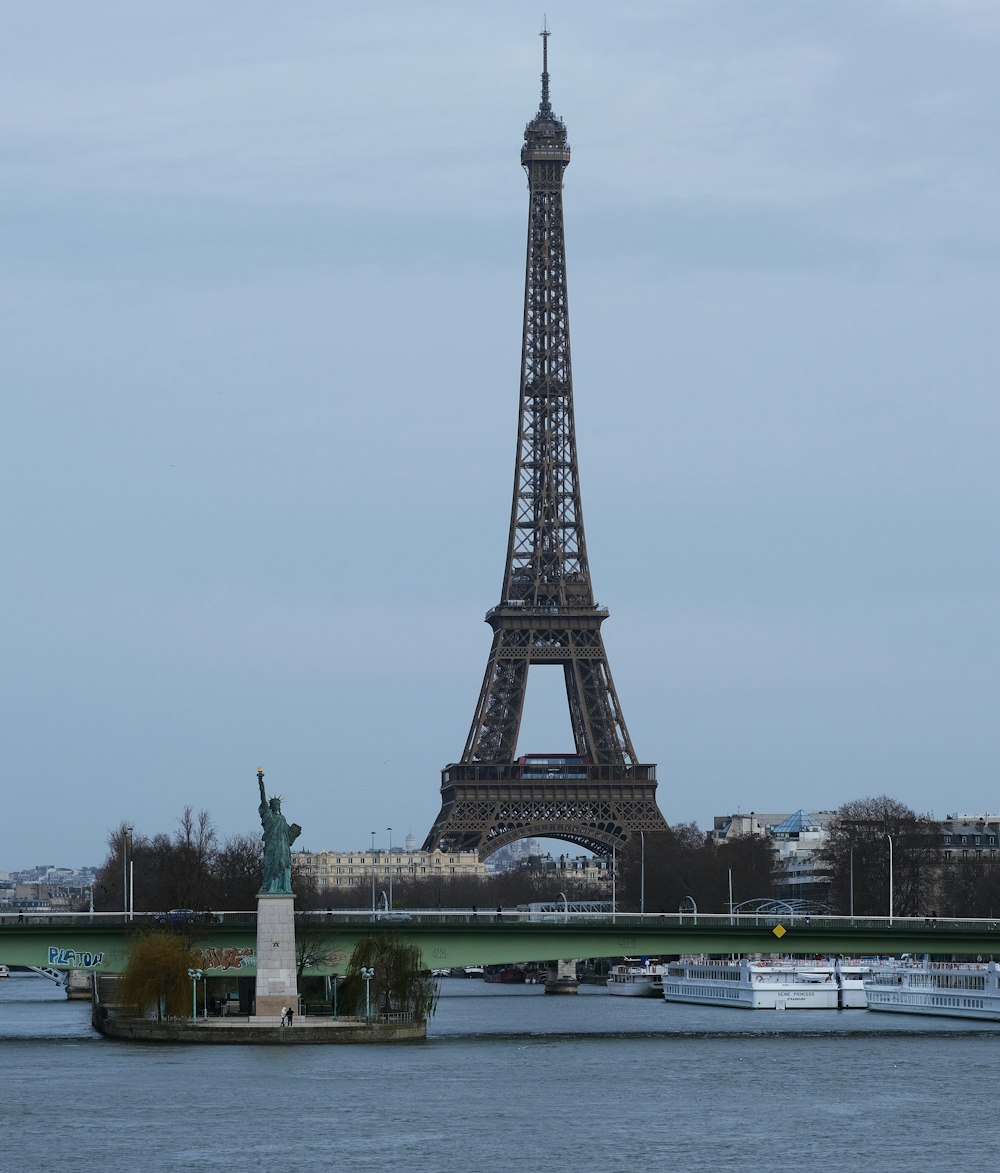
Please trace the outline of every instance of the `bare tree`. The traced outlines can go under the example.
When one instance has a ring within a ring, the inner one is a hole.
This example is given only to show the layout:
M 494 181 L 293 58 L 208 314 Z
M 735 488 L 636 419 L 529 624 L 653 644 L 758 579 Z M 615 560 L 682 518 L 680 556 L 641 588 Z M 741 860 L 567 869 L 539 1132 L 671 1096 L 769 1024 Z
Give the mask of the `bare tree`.
M 189 804 L 184 809 L 178 821 L 179 827 L 174 837 L 170 861 L 172 906 L 204 910 L 213 904 L 214 877 L 213 873 L 217 848 L 216 833 L 208 812 L 202 809 L 195 817 Z
M 333 934 L 318 927 L 299 924 L 296 929 L 295 939 L 297 975 L 301 980 L 306 970 L 321 966 L 330 966 L 336 959 L 337 955 Z
M 946 861 L 941 868 L 937 899 L 944 915 L 956 917 L 989 918 L 1000 917 L 1000 860 L 984 855 L 974 854 Z
M 929 815 L 920 815 L 888 795 L 850 801 L 838 808 L 828 827 L 829 836 L 819 856 L 830 879 L 833 902 L 838 912 L 850 913 L 852 890 L 854 915 L 881 916 L 889 915 L 890 861 L 893 895 L 891 913 L 902 916 L 928 915 L 939 855 L 940 827 Z
M 258 841 L 241 842 L 239 836 L 219 850 L 215 831 L 207 811 L 201 811 L 195 816 L 188 805 L 178 820 L 178 829 L 173 838 L 163 832 L 149 838 L 123 823 L 111 831 L 108 839 L 109 853 L 98 873 L 94 896 L 96 908 L 102 911 L 118 911 L 125 906 L 124 879 L 127 870 L 132 888 L 131 897 L 136 912 L 162 911 L 172 908 L 191 908 L 197 911 L 226 906 L 219 896 L 235 896 L 237 873 L 252 874 L 252 894 L 240 888 L 241 904 L 228 906 L 252 909 L 260 879 L 260 846 Z
M 739 904 L 746 899 L 775 897 L 781 880 L 773 841 L 769 836 L 747 835 L 728 836 L 719 844 L 716 854 L 714 873 L 715 892 L 714 899 L 716 907 L 722 907 L 729 911 L 730 879 L 733 904 Z
M 692 898 L 701 911 L 722 912 L 728 909 L 730 871 L 733 882 L 734 901 L 775 895 L 778 875 L 774 849 L 770 840 L 761 836 L 741 836 L 728 839 L 719 844 L 699 829 L 695 823 L 674 824 L 667 833 L 647 833 L 644 843 L 635 835 L 619 859 L 619 900 L 628 907 L 639 910 L 642 891 L 646 911 L 675 911 L 686 898 Z
M 251 911 L 255 909 L 262 878 L 262 858 L 260 837 L 250 834 L 233 836 L 224 843 L 217 853 L 215 861 L 215 885 L 214 908 L 233 911 Z
M 119 825 L 108 833 L 108 855 L 98 871 L 94 888 L 94 906 L 96 911 L 109 912 L 125 911 L 126 903 L 126 887 L 129 883 L 127 875 L 130 869 L 142 879 L 142 866 L 135 867 L 136 860 L 148 849 L 149 842 L 143 835 L 135 833 L 134 828 L 123 820 Z M 138 912 L 142 906 L 138 900 L 134 906 Z M 141 895 L 141 886 L 137 891 Z

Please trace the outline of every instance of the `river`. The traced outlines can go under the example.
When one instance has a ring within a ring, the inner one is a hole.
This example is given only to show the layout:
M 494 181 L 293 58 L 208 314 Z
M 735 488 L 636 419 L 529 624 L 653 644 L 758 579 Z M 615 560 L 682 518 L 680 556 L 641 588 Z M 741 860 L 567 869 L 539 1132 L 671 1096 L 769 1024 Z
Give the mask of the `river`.
M 45 978 L 17 975 L 0 983 L 0 1170 L 125 1170 L 424 1171 L 459 1173 L 487 1169 L 614 1170 L 843 1170 L 860 1163 L 881 1173 L 991 1161 L 1000 1141 L 995 1088 L 1000 1026 L 849 1011 L 757 1012 L 611 997 L 602 988 L 582 987 L 578 996 L 546 997 L 541 987 L 492 986 L 477 980 L 446 979 L 426 1043 L 406 1046 L 202 1047 L 126 1044 L 102 1040 L 90 1029 L 88 1004 L 70 1001 Z

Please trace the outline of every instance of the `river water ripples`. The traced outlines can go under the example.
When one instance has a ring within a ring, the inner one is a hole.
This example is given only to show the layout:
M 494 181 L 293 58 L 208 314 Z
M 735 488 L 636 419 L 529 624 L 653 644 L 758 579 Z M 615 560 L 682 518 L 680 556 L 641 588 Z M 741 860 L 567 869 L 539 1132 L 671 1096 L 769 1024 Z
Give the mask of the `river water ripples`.
M 402 1046 L 192 1047 L 109 1042 L 93 1034 L 87 1003 L 71 1002 L 44 978 L 17 976 L 0 983 L 0 1170 L 229 1170 L 246 1166 L 290 1173 L 323 1170 L 465 1173 L 479 1168 L 613 1171 L 647 1167 L 685 1171 L 837 1169 L 862 1161 L 879 1171 L 926 1170 L 988 1159 L 1000 1142 L 993 1082 L 1000 1053 L 1000 1026 L 848 1011 L 748 1011 L 612 997 L 602 989 L 584 986 L 578 996 L 546 997 L 541 987 L 501 987 L 477 980 L 446 979 L 426 1043 Z

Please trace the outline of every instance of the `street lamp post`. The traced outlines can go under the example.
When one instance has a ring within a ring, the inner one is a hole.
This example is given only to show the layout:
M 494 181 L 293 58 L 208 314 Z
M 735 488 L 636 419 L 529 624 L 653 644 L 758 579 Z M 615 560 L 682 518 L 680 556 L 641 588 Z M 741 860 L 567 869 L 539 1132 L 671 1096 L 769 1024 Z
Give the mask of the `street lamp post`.
M 613 845 L 612 860 L 612 921 L 616 921 L 617 904 L 616 899 L 616 878 L 617 866 L 616 847 Z
M 388 867 L 389 872 L 388 889 L 388 908 L 391 912 L 393 906 L 392 883 L 392 829 L 390 825 L 387 829 L 389 837 L 389 844 Z
M 203 975 L 203 971 L 199 969 L 188 969 L 187 973 L 192 980 L 192 1020 L 196 1026 L 198 1021 L 197 1006 L 197 984 Z
M 367 967 L 362 967 L 360 971 L 361 976 L 365 983 L 365 1013 L 366 1021 L 369 1025 L 371 1021 L 370 987 L 370 983 L 374 976 L 375 972 L 373 968 Z
M 123 865 L 123 911 L 127 917 L 130 912 L 129 884 L 130 872 L 130 864 L 129 857 L 131 850 L 131 845 L 133 826 L 125 826 L 123 830 L 122 843 Z
M 851 841 L 850 846 L 849 890 L 849 912 L 852 919 L 854 916 L 854 869 L 853 865 L 854 847 L 853 841 Z
M 376 875 L 375 852 L 375 830 L 371 831 L 371 879 L 372 901 L 372 909 L 373 917 L 376 911 Z
M 886 837 L 889 849 L 889 900 L 888 917 L 890 925 L 893 923 L 893 909 L 894 905 L 893 894 L 893 844 L 891 835 L 887 832 Z
M 644 832 L 639 830 L 641 850 L 640 883 L 640 913 L 644 915 L 645 909 L 645 882 L 644 884 L 645 869 Z

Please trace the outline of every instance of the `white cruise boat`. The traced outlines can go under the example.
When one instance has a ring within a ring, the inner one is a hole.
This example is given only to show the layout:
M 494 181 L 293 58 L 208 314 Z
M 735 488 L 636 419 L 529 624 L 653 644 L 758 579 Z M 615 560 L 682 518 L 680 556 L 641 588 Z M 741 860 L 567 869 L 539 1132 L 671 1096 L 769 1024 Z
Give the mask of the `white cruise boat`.
M 868 963 L 839 959 L 808 961 L 801 959 L 749 960 L 719 960 L 703 958 L 686 958 L 666 965 L 663 976 L 663 996 L 666 1001 L 754 1009 L 863 1009 L 866 1005 L 863 978 L 871 969 Z
M 663 989 L 662 978 L 665 967 L 658 961 L 626 959 L 623 963 L 613 966 L 607 976 L 607 990 L 611 995 L 633 997 L 644 997 L 659 996 Z
M 1000 1021 L 1000 967 L 994 962 L 963 962 L 955 963 L 912 960 L 873 966 L 871 975 L 864 981 L 869 1010 Z

